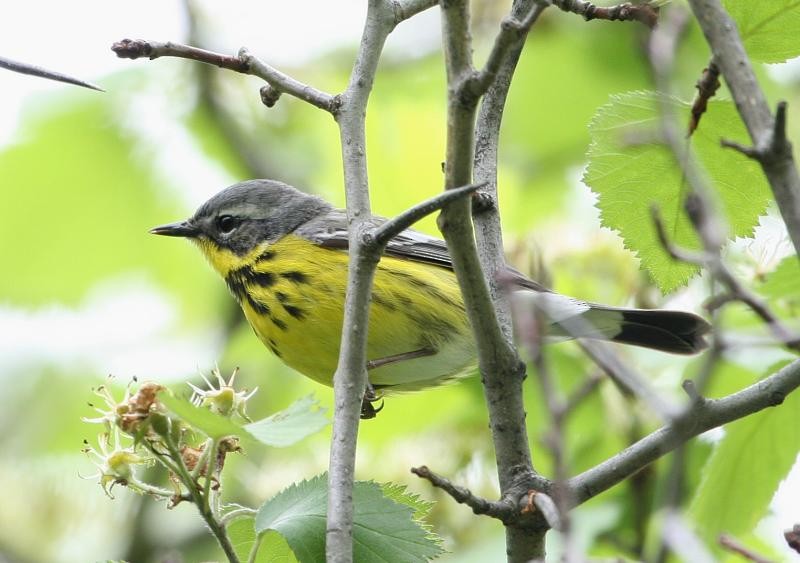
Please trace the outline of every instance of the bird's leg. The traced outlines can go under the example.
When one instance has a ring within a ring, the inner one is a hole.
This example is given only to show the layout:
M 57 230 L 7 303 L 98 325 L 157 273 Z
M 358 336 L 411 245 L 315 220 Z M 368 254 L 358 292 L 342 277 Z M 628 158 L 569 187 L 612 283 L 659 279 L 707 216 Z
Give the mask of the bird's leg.
M 413 351 L 396 354 L 373 360 L 367 361 L 367 370 L 375 369 L 386 365 L 417 358 L 429 356 L 436 354 L 436 351 L 430 348 L 423 348 Z
M 363 420 L 375 418 L 379 412 L 384 408 L 383 396 L 377 392 L 371 383 L 367 382 L 367 386 L 362 401 L 361 413 L 360 418 Z M 378 402 L 380 400 L 380 405 L 376 407 L 374 403 Z
M 407 352 L 367 361 L 367 370 L 375 369 L 387 365 L 407 360 L 433 355 L 437 352 L 429 348 L 424 348 Z M 375 418 L 378 412 L 382 411 L 384 405 L 382 396 L 372 385 L 368 380 L 367 387 L 362 402 L 361 415 L 361 419 L 368 419 Z M 373 404 L 380 401 L 380 405 L 377 407 Z

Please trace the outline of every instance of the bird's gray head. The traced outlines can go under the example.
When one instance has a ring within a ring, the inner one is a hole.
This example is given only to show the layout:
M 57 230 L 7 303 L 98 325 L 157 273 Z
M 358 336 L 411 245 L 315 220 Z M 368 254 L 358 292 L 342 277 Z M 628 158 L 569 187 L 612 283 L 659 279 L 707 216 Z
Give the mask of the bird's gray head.
M 259 179 L 246 181 L 230 186 L 211 198 L 200 207 L 193 216 L 185 221 L 156 227 L 149 232 L 155 234 L 195 239 L 207 253 L 211 244 L 218 249 L 227 249 L 239 256 L 244 256 L 261 243 L 274 242 L 291 232 L 300 225 L 331 208 L 330 204 L 317 197 L 306 194 L 286 184 L 272 180 Z

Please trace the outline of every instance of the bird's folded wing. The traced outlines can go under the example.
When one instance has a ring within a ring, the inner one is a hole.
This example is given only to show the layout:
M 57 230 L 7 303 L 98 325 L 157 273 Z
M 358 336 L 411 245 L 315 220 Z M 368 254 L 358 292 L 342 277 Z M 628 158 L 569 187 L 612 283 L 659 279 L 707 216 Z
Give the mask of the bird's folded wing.
M 452 261 L 445 242 L 440 239 L 408 228 L 390 240 L 385 250 L 386 255 L 412 260 L 418 262 L 430 264 L 453 270 Z M 349 245 L 346 214 L 343 210 L 335 209 L 300 226 L 294 233 L 323 247 L 328 248 L 347 250 Z M 540 292 L 550 291 L 539 283 L 531 280 L 515 269 L 508 266 L 503 278 L 512 285 Z M 385 218 L 375 217 L 376 222 L 385 222 Z

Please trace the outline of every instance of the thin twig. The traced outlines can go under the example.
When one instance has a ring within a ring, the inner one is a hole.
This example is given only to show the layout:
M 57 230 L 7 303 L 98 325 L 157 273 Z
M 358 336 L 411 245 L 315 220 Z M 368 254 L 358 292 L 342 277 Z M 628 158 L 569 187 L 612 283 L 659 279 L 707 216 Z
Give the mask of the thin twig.
M 442 192 L 412 207 L 370 231 L 367 235 L 373 243 L 381 247 L 385 246 L 391 239 L 418 221 L 454 201 L 466 197 L 486 185 L 485 181 Z
M 658 8 L 648 3 L 635 4 L 626 2 L 613 6 L 599 7 L 589 2 L 581 0 L 552 0 L 552 4 L 563 11 L 577 14 L 582 16 L 588 21 L 595 19 L 613 21 L 638 21 L 653 29 L 658 21 Z
M 729 534 L 721 534 L 718 539 L 720 546 L 726 550 L 739 555 L 746 560 L 756 563 L 772 563 L 772 560 L 764 557 L 743 545 L 735 538 Z
M 451 481 L 444 477 L 431 471 L 428 467 L 423 465 L 418 467 L 412 468 L 411 472 L 421 478 L 428 480 L 433 486 L 442 490 L 460 504 L 464 504 L 470 507 L 475 514 L 489 516 L 503 521 L 507 521 L 516 515 L 516 507 L 503 502 L 493 502 L 477 496 L 466 488 L 452 483 Z
M 741 302 L 748 306 L 753 312 L 763 320 L 776 339 L 789 348 L 800 351 L 800 335 L 794 333 L 776 316 L 762 299 L 738 280 L 723 261 L 719 252 L 710 252 L 696 253 L 679 247 L 670 240 L 666 232 L 663 222 L 657 209 L 653 208 L 653 220 L 659 240 L 668 253 L 675 259 L 706 268 L 711 272 L 712 277 L 724 286 L 728 293 L 717 296 L 706 303 L 706 309 L 713 311 L 732 302 Z
M 273 88 L 296 97 L 330 113 L 335 113 L 338 106 L 336 97 L 305 84 L 281 72 L 248 53 L 246 49 L 241 49 L 237 57 L 214 52 L 178 43 L 141 40 L 124 39 L 113 44 L 111 48 L 120 58 L 136 59 L 146 57 L 152 60 L 161 57 L 167 56 L 193 60 L 241 73 L 257 76 L 268 82 Z
M 102 88 L 89 82 L 81 80 L 59 72 L 49 70 L 33 65 L 12 60 L 4 57 L 0 57 L 0 67 L 15 72 L 79 86 L 97 91 L 104 92 Z

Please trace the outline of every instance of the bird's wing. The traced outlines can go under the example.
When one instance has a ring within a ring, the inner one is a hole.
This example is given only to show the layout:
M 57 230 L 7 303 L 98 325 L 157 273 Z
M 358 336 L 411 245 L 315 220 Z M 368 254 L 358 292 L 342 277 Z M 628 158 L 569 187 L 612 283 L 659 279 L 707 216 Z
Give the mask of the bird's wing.
M 440 239 L 408 228 L 391 239 L 385 250 L 386 255 L 434 265 L 453 270 L 452 261 L 445 242 Z M 349 245 L 346 214 L 343 210 L 334 209 L 300 226 L 294 233 L 315 243 L 324 248 L 347 250 Z M 540 292 L 551 292 L 536 281 L 531 280 L 515 269 L 507 266 L 504 276 L 506 283 Z M 387 219 L 375 216 L 376 223 L 382 223 Z

